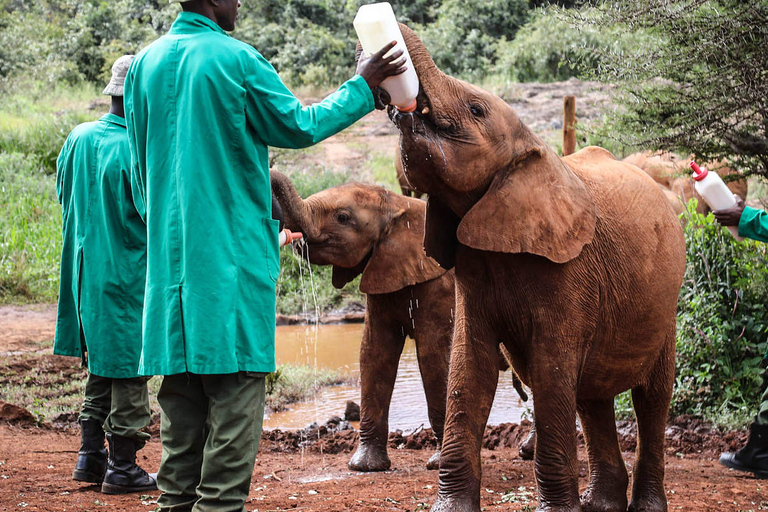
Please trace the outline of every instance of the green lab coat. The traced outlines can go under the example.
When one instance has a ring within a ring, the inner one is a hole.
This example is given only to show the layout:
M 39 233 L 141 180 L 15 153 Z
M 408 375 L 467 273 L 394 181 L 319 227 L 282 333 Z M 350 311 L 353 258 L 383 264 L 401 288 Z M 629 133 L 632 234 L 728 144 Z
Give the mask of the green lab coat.
M 768 212 L 747 206 L 742 213 L 739 224 L 738 229 L 740 236 L 764 242 L 768 242 Z
M 57 160 L 57 194 L 62 207 L 63 227 L 63 242 L 60 286 L 54 349 L 55 354 L 81 357 L 87 351 L 89 371 L 97 376 L 120 379 L 137 377 L 141 347 L 141 328 L 146 262 L 146 229 L 133 204 L 130 181 L 130 156 L 124 118 L 107 113 L 97 121 L 79 125 L 68 136 Z
M 125 106 L 132 157 L 132 176 L 136 206 L 148 225 L 148 259 L 141 373 L 170 375 L 179 373 L 222 374 L 241 371 L 268 372 L 274 371 L 275 285 L 279 271 L 277 222 L 271 218 L 271 199 L 267 145 L 292 148 L 308 147 L 340 131 L 371 111 L 374 106 L 371 90 L 360 75 L 348 80 L 340 89 L 316 105 L 304 108 L 285 86 L 271 65 L 253 48 L 228 36 L 216 23 L 201 15 L 182 11 L 169 32 L 138 54 L 132 63 L 125 83 Z

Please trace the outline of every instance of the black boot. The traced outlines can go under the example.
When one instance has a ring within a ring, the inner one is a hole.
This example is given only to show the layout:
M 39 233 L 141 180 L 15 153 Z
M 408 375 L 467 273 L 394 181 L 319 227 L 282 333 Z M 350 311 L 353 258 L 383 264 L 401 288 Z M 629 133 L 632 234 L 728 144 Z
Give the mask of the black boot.
M 136 452 L 144 444 L 133 439 L 108 433 L 106 437 L 109 448 L 109 457 L 107 463 L 107 470 L 103 482 L 101 492 L 107 494 L 123 494 L 137 492 L 153 491 L 157 489 L 156 479 L 135 463 Z
M 81 438 L 81 445 L 78 455 L 76 466 L 73 472 L 73 480 L 98 484 L 102 483 L 107 464 L 107 451 L 104 445 L 105 435 L 101 423 L 95 420 L 80 420 Z
M 721 454 L 719 462 L 727 467 L 742 471 L 754 473 L 755 477 L 759 479 L 768 479 L 768 425 L 759 425 L 753 422 L 750 428 L 750 436 L 746 445 L 740 450 L 734 453 L 730 452 Z

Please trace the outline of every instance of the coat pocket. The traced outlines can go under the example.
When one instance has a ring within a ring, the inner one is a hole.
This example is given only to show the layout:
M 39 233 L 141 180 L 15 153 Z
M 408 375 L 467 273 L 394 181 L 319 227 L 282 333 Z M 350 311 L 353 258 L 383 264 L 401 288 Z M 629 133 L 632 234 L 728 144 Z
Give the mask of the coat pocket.
M 279 276 L 280 266 L 278 239 L 279 222 L 275 219 L 263 218 L 264 230 L 264 245 L 266 263 L 269 275 L 273 282 L 276 282 Z

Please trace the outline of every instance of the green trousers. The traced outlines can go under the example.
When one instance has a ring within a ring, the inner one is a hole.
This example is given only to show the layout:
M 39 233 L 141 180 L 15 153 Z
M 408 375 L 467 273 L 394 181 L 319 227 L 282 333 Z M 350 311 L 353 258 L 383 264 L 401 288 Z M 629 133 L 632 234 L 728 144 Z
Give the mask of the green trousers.
M 262 429 L 265 395 L 265 374 L 259 373 L 242 372 L 233 374 L 215 375 L 181 374 L 164 377 L 157 397 L 162 410 L 161 434 L 162 444 L 162 457 L 157 479 L 159 488 L 162 492 L 158 502 L 161 511 L 212 511 L 243 512 L 248 495 Z
M 147 385 L 148 377 L 142 377 L 122 379 L 106 378 L 89 373 L 85 389 L 85 397 L 79 418 L 81 420 L 95 420 L 102 424 L 105 431 L 117 435 L 134 439 L 138 441 L 144 441 L 150 437 L 147 433 L 141 431 L 150 423 L 150 410 Z

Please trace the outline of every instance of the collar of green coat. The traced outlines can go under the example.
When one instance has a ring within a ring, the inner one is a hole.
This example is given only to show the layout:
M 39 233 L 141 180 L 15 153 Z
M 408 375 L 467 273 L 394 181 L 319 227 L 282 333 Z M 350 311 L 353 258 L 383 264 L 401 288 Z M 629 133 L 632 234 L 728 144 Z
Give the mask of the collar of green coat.
M 102 116 L 100 120 L 107 122 L 126 128 L 126 122 L 124 118 L 111 113 L 107 113 Z
M 212 20 L 197 13 L 182 11 L 174 22 L 169 33 L 176 34 L 192 34 L 206 32 L 212 30 L 227 36 L 227 33 Z

